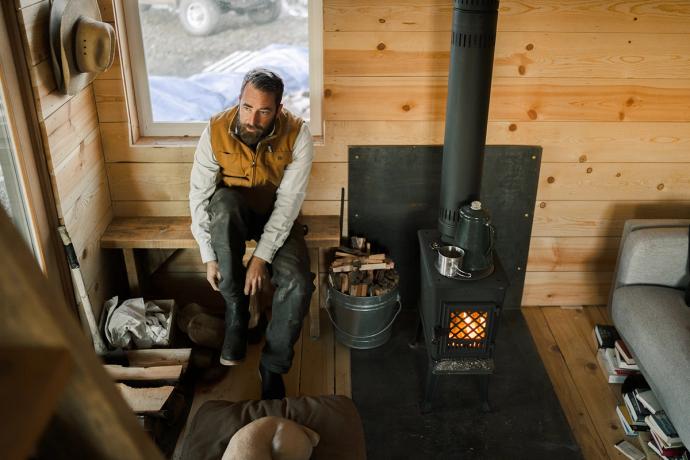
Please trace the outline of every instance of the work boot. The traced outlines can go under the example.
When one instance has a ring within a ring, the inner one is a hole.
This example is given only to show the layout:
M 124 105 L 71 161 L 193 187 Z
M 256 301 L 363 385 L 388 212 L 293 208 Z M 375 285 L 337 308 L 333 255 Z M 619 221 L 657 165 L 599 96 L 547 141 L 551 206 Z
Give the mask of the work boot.
M 247 329 L 249 317 L 249 313 L 247 308 L 239 305 L 226 306 L 225 329 L 225 333 L 220 358 L 220 363 L 226 366 L 231 366 L 239 364 L 245 359 L 247 350 Z
M 261 382 L 262 400 L 278 399 L 281 400 L 285 397 L 285 387 L 281 374 L 272 372 L 265 368 L 262 363 L 259 366 L 259 371 Z

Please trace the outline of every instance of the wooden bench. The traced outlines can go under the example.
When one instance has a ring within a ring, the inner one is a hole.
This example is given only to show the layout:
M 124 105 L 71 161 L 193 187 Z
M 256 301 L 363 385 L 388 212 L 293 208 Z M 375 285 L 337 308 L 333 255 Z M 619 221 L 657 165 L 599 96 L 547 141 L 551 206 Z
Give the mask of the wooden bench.
M 134 249 L 158 249 L 163 256 L 159 258 L 158 267 L 177 249 L 199 248 L 191 234 L 191 217 L 118 217 L 113 219 L 101 238 L 101 248 L 122 249 L 131 296 L 139 296 L 144 275 L 138 267 Z M 306 225 L 308 230 L 305 236 L 307 246 L 310 250 L 312 271 L 316 270 L 318 284 L 320 271 L 318 249 L 336 247 L 340 245 L 339 216 L 304 216 L 299 218 L 299 223 Z M 319 336 L 319 300 L 310 305 L 310 335 L 315 338 Z M 246 243 L 249 250 L 257 245 L 251 241 Z M 318 295 L 318 289 L 314 295 Z

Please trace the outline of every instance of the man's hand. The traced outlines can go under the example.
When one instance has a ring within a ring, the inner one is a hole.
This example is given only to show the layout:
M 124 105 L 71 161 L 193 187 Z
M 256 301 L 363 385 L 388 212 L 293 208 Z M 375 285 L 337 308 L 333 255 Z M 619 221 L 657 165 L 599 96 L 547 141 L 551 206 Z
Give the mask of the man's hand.
M 266 266 L 267 262 L 259 257 L 253 256 L 250 260 L 248 266 L 245 280 L 244 293 L 246 295 L 253 295 L 259 293 L 267 282 L 269 277 L 267 268 Z
M 206 263 L 207 273 L 207 279 L 210 284 L 215 291 L 219 291 L 218 283 L 222 278 L 220 273 L 219 266 L 217 261 L 210 261 Z

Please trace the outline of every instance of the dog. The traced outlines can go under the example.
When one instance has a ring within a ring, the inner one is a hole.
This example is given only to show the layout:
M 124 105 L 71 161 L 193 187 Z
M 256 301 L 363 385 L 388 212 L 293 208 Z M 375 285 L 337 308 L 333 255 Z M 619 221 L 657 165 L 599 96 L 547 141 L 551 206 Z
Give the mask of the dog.
M 320 437 L 316 432 L 307 427 L 285 418 L 273 416 L 267 416 L 258 419 L 246 425 L 235 433 L 231 439 L 223 455 L 221 460 L 307 460 L 312 456 L 313 448 L 318 445 Z

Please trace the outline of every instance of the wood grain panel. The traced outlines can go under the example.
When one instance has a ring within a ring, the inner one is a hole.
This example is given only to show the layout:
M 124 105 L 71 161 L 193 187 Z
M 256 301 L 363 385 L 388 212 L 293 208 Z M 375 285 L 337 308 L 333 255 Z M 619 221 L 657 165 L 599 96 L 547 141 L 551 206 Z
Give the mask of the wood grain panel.
M 21 9 L 18 16 L 20 22 L 20 26 L 24 29 L 24 38 L 29 51 L 27 59 L 30 66 L 34 66 L 44 60 L 50 60 L 49 29 L 50 3 L 48 0 L 44 0 Z
M 128 122 L 101 122 L 100 127 L 103 137 L 103 146 L 106 162 L 140 162 L 144 163 L 155 162 L 193 162 L 198 138 L 192 137 L 183 139 L 169 140 L 165 138 L 153 138 L 139 139 L 136 145 L 131 145 Z M 340 146 L 330 145 L 314 145 L 315 163 L 337 161 L 341 154 L 337 151 Z
M 52 168 L 57 168 L 74 149 L 84 142 L 85 138 L 98 128 L 98 122 L 92 87 L 88 86 L 53 113 L 50 117 L 43 122 L 43 137 L 44 143 L 48 148 L 46 149 L 47 159 Z
M 623 123 L 593 122 L 510 122 L 492 121 L 488 123 L 487 144 L 540 145 L 543 149 L 542 162 L 614 162 L 618 163 L 639 162 L 684 162 L 688 160 L 690 149 L 690 123 L 627 122 Z M 347 161 L 348 145 L 442 145 L 444 135 L 444 123 L 437 121 L 327 121 L 325 135 L 328 159 L 332 161 Z
M 690 215 L 690 201 L 652 201 L 648 202 L 630 201 L 538 201 L 535 208 L 532 232 L 532 237 L 553 237 L 557 236 L 570 237 L 617 237 L 621 235 L 625 220 L 632 219 L 647 218 L 651 219 L 672 218 Z
M 321 335 L 317 340 L 307 339 L 303 340 L 302 347 L 302 364 L 300 391 L 300 395 L 311 396 L 334 394 L 335 382 L 334 375 L 335 371 L 334 336 L 332 328 L 326 314 L 320 315 L 320 327 Z M 310 329 L 310 319 L 307 315 L 302 329 L 306 334 Z M 310 363 L 310 366 L 305 366 L 304 363 Z
M 61 212 L 64 213 L 73 206 L 82 190 L 88 185 L 88 179 L 91 179 L 99 171 L 104 172 L 104 165 L 100 145 L 100 136 L 98 130 L 94 129 L 86 138 L 66 159 L 51 172 L 54 177 L 56 189 L 56 198 Z
M 125 103 L 125 99 L 124 88 L 121 80 L 114 80 L 100 79 L 93 82 L 96 104 L 98 112 L 99 122 L 127 122 L 127 111 Z
M 98 0 L 98 3 L 103 21 L 110 22 L 114 22 L 114 17 L 113 0 Z
M 146 201 L 113 201 L 114 214 L 119 217 L 167 216 L 190 216 L 189 201 Z M 307 215 L 339 215 L 340 209 L 340 201 L 313 201 L 307 200 L 303 203 L 302 210 L 302 214 Z
M 188 163 L 109 163 L 107 167 L 113 201 L 150 201 L 183 201 L 188 199 L 189 187 L 189 179 L 192 165 Z M 307 193 L 307 199 L 334 200 L 340 200 L 340 189 L 347 186 L 347 165 L 342 163 L 315 163 L 312 168 L 312 172 Z
M 584 403 L 601 438 L 610 458 L 620 458 L 618 452 L 614 446 L 624 435 L 619 425 L 617 417 L 613 408 L 618 404 L 603 378 L 595 357 L 590 351 L 587 343 L 591 341 L 591 333 L 583 337 L 575 322 L 588 319 L 572 310 L 558 308 L 542 309 L 545 318 L 567 363 L 574 382 L 578 387 Z
M 574 41 L 572 33 L 514 32 L 500 32 L 497 36 L 493 72 L 494 77 L 607 78 L 646 79 L 655 78 L 687 78 L 687 69 L 690 62 L 690 34 L 581 33 Z M 324 34 L 324 72 L 326 76 L 447 76 L 449 67 L 450 31 L 430 32 L 328 32 Z
M 540 308 L 527 308 L 522 311 L 535 343 L 536 347 L 552 383 L 556 394 L 576 440 L 585 458 L 589 460 L 600 459 L 604 460 L 609 458 L 603 443 L 585 406 L 577 386 L 569 371 L 568 366 Z
M 618 200 L 658 201 L 663 200 L 690 200 L 690 177 L 687 173 L 688 167 L 686 163 L 642 163 L 632 164 L 600 163 L 595 165 L 560 163 L 542 163 L 537 196 L 537 200 L 547 201 L 554 200 L 603 200 L 607 201 Z
M 599 305 L 607 303 L 609 288 L 612 278 L 612 273 L 604 272 L 527 272 L 522 302 L 522 306 L 532 306 L 536 305 L 547 306 L 576 305 Z
M 527 79 L 496 77 L 493 81 L 489 116 L 490 120 L 545 121 L 690 121 L 690 80 L 630 80 L 584 79 L 549 79 L 533 78 Z M 330 120 L 442 120 L 445 116 L 445 104 L 447 81 L 444 77 L 327 77 L 325 81 L 324 109 L 326 118 Z
M 88 291 L 96 293 L 98 298 L 103 298 L 107 295 L 112 295 L 112 291 L 108 292 L 104 292 L 103 288 L 107 287 L 114 278 L 114 271 L 111 267 L 117 267 L 114 262 L 116 254 L 100 249 L 100 236 L 105 230 L 112 219 L 112 211 L 109 207 L 98 221 L 91 224 L 92 230 L 88 236 L 84 240 L 83 244 L 75 242 L 75 250 L 80 263 L 80 268 Z M 101 307 L 100 301 L 95 297 L 91 297 L 91 301 L 93 305 L 95 314 L 99 314 Z M 79 223 L 79 225 L 89 225 L 85 223 Z M 68 232 L 71 231 L 68 227 Z
M 188 142 L 188 145 L 178 146 L 161 142 L 157 143 L 131 145 L 128 122 L 106 122 L 100 121 L 100 127 L 103 137 L 103 145 L 105 161 L 110 163 L 121 162 L 132 162 L 147 163 L 154 162 L 177 163 L 192 163 L 197 140 Z
M 105 172 L 102 168 L 100 174 L 94 176 L 90 182 L 86 183 L 74 201 L 72 206 L 63 213 L 63 221 L 69 232 L 70 238 L 81 246 L 85 246 L 87 239 L 91 234 L 96 224 L 101 221 L 102 217 L 107 213 L 113 214 L 110 199 L 110 193 Z
M 532 237 L 530 243 L 530 247 L 526 271 L 545 272 L 607 272 L 614 271 L 620 238 L 614 237 L 563 237 L 559 238 L 549 237 Z
M 61 106 L 73 97 L 58 92 L 50 61 L 45 60 L 30 69 L 30 72 L 35 99 L 40 119 L 45 120 Z
M 690 14 L 690 6 L 683 0 L 604 0 L 555 0 L 546 2 L 542 0 L 504 0 L 500 3 L 498 31 L 587 32 L 628 32 L 639 33 L 663 31 L 670 33 L 686 33 Z M 393 2 L 378 2 L 374 4 L 366 0 L 328 0 L 324 5 L 324 30 L 329 31 L 419 31 L 451 30 L 452 3 L 442 0 L 430 0 L 423 2 L 412 0 L 397 0 Z

